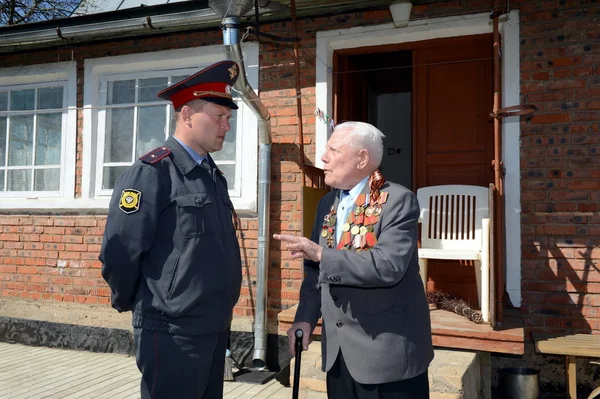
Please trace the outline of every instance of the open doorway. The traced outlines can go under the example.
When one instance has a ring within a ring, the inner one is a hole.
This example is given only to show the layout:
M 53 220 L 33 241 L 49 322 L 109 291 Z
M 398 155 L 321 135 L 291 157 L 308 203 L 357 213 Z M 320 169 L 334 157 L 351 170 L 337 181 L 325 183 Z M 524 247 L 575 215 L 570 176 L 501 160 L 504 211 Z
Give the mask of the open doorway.
M 487 187 L 494 179 L 491 163 L 493 156 L 493 122 L 490 116 L 493 98 L 492 34 L 485 34 L 419 42 L 338 50 L 334 52 L 334 116 L 336 121 L 355 120 L 372 123 L 386 134 L 382 171 L 386 179 L 403 185 L 415 191 L 420 187 L 449 184 L 463 184 Z M 429 265 L 428 291 L 441 290 L 468 301 L 472 304 L 478 304 L 475 276 L 472 264 L 453 261 L 432 261 Z
M 412 51 L 395 51 L 369 54 L 350 55 L 340 60 L 343 68 L 340 72 L 341 76 L 338 94 L 347 98 L 339 102 L 346 104 L 339 112 L 338 121 L 351 120 L 358 120 L 367 122 L 377 127 L 386 135 L 382 163 L 380 169 L 384 174 L 387 180 L 400 184 L 410 189 L 413 187 L 412 172 Z

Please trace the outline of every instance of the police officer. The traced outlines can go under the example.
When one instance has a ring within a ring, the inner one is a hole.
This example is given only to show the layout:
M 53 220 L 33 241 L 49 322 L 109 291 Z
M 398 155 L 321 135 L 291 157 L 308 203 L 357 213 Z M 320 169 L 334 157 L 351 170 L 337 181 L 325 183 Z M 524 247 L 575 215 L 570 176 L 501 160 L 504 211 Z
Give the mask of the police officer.
M 226 181 L 209 154 L 222 149 L 232 111 L 239 107 L 232 101 L 231 88 L 237 79 L 239 71 L 236 62 L 225 61 L 213 65 L 160 92 L 158 97 L 171 101 L 175 110 L 176 126 L 174 134 L 160 147 L 142 156 L 118 178 L 111 201 L 101 251 L 102 275 L 110 287 L 112 306 L 120 312 L 132 311 L 137 364 L 141 374 L 141 398 L 222 398 L 225 353 L 232 310 L 239 297 L 241 284 L 241 265 L 240 250 L 235 231 L 235 212 L 229 197 Z

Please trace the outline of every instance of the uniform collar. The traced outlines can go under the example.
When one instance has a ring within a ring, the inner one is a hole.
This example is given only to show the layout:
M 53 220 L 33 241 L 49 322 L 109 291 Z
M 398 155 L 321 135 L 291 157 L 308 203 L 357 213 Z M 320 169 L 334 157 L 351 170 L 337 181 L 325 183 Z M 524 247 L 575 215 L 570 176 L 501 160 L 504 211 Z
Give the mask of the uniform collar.
M 190 152 L 186 149 L 182 143 L 172 136 L 169 136 L 165 143 L 165 146 L 170 149 L 173 154 L 173 162 L 182 174 L 186 175 L 199 165 Z M 206 158 L 211 166 L 214 166 L 214 162 L 212 162 L 209 155 L 207 154 Z M 196 153 L 192 151 L 197 157 L 202 157 Z

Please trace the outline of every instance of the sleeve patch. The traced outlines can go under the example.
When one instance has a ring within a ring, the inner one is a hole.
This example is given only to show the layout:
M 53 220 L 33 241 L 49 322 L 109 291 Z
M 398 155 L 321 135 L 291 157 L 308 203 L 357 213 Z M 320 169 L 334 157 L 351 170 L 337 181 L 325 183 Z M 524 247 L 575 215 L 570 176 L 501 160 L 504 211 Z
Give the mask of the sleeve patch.
M 122 192 L 119 207 L 124 213 L 129 214 L 133 213 L 139 210 L 140 205 L 141 201 L 141 192 L 137 190 L 131 189 L 124 189 Z

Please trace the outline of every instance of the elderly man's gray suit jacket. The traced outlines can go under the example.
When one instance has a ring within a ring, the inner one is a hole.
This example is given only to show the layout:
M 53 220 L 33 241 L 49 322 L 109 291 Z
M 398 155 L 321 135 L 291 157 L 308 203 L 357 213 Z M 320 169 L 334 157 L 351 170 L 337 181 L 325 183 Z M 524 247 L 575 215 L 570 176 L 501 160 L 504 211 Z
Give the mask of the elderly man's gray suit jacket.
M 311 239 L 324 247 L 320 264 L 305 260 L 305 278 L 301 287 L 300 300 L 294 322 L 306 321 L 314 328 L 321 313 L 323 320 L 322 353 L 324 371 L 331 370 L 340 349 L 353 379 L 361 384 L 379 384 L 412 378 L 426 371 L 433 357 L 433 352 L 429 311 L 419 273 L 417 243 L 417 222 L 419 214 L 419 206 L 415 194 L 400 185 L 386 182 L 380 191 L 388 193 L 388 198 L 374 228 L 378 243 L 368 251 L 340 250 L 327 248 L 326 239 L 321 236 L 324 216 L 328 214 L 332 205 L 337 207 L 339 190 L 334 190 L 323 197 L 319 204 Z M 369 189 L 368 183 L 363 191 L 368 195 Z M 354 213 L 355 205 L 349 214 Z

